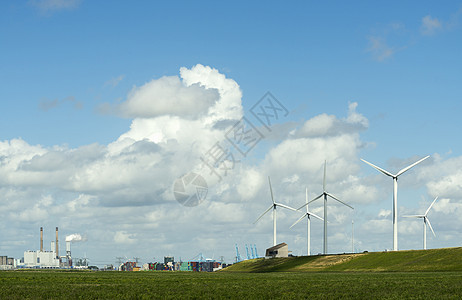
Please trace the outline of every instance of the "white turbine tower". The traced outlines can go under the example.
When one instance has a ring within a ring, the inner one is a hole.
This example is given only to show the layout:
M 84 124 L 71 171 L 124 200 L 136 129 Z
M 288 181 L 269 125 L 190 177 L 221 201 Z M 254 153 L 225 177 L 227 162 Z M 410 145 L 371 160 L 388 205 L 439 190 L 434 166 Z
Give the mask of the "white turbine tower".
M 298 223 L 303 220 L 303 218 L 307 217 L 307 255 L 310 256 L 310 225 L 311 219 L 310 221 L 310 216 L 313 216 L 321 220 L 323 220 L 322 218 L 318 216 L 313 213 L 309 212 L 308 207 L 308 191 L 306 187 L 306 213 L 305 213 L 293 224 L 289 227 L 291 228 Z
M 394 174 L 391 173 L 377 166 L 362 159 L 361 160 L 384 174 L 393 178 L 393 184 L 394 182 L 393 189 L 393 250 L 396 251 L 398 250 L 398 229 L 397 220 L 398 216 L 397 207 L 397 191 L 398 187 L 397 183 L 398 177 L 399 176 L 407 171 L 416 165 L 428 158 L 430 156 L 426 156 L 420 160 L 399 171 L 398 173 Z
M 424 226 L 423 230 L 423 247 L 425 251 L 426 249 L 426 231 L 427 223 L 434 236 L 436 237 L 436 235 L 434 232 L 429 219 L 428 219 L 427 215 L 434 203 L 437 201 L 438 197 L 436 197 L 426 211 L 424 215 L 414 215 L 404 216 L 402 217 L 415 218 L 423 218 L 424 223 L 423 226 Z
M 270 178 L 268 175 L 268 179 L 270 188 L 271 198 L 273 203 L 272 204 L 254 223 L 254 224 L 258 222 L 264 215 L 272 209 L 273 211 L 273 245 L 274 247 L 277 243 L 276 242 L 276 210 L 278 206 L 285 208 L 290 210 L 297 211 L 297 210 L 293 208 L 283 204 L 275 202 L 274 200 L 272 188 Z
M 327 255 L 327 196 L 328 196 L 337 201 L 351 208 L 351 209 L 355 209 L 353 207 L 340 200 L 331 194 L 326 191 L 326 160 L 324 166 L 323 188 L 323 193 L 318 196 L 301 207 L 298 209 L 300 209 L 305 206 L 306 206 L 310 203 L 315 201 L 324 196 L 324 238 L 323 253 Z

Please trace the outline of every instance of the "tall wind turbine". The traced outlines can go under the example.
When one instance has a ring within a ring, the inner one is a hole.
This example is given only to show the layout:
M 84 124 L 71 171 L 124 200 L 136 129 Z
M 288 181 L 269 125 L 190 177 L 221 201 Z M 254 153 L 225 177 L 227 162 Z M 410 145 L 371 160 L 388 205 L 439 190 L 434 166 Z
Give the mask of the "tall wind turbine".
M 270 188 L 271 198 L 273 203 L 272 204 L 254 223 L 254 224 L 258 222 L 264 215 L 272 209 L 273 211 L 273 245 L 274 247 L 277 243 L 276 242 L 276 210 L 278 206 L 285 208 L 290 210 L 297 211 L 297 210 L 293 208 L 283 204 L 275 202 L 274 200 L 272 188 L 270 178 L 268 175 L 269 186 Z
M 323 188 L 323 193 L 318 196 L 301 207 L 298 209 L 300 209 L 305 206 L 306 206 L 310 203 L 315 201 L 324 196 L 324 238 L 323 253 L 327 255 L 327 198 L 328 196 L 337 201 L 351 208 L 351 209 L 355 209 L 353 207 L 340 200 L 331 194 L 326 191 L 326 160 L 324 166 Z
M 435 202 L 437 201 L 438 197 L 436 197 L 426 211 L 424 215 L 414 215 L 404 216 L 402 217 L 415 218 L 423 218 L 424 223 L 423 226 L 424 226 L 423 245 L 424 250 L 426 250 L 426 231 L 427 223 L 434 236 L 436 237 L 436 235 L 434 232 L 430 222 L 427 216 L 428 213 Z
M 310 216 L 313 216 L 321 220 L 323 220 L 322 218 L 318 216 L 313 213 L 309 212 L 308 207 L 308 191 L 306 187 L 306 213 L 305 213 L 293 224 L 289 227 L 291 228 L 302 220 L 303 220 L 303 218 L 307 217 L 307 255 L 310 256 L 310 225 L 311 219 L 310 221 Z
M 427 156 L 401 170 L 397 173 L 393 174 L 377 166 L 362 159 L 361 160 L 384 174 L 393 178 L 393 184 L 394 182 L 393 189 L 393 250 L 396 251 L 398 250 L 398 227 L 397 220 L 398 216 L 397 207 L 397 191 L 398 187 L 397 183 L 398 177 L 399 176 L 426 159 L 431 156 Z

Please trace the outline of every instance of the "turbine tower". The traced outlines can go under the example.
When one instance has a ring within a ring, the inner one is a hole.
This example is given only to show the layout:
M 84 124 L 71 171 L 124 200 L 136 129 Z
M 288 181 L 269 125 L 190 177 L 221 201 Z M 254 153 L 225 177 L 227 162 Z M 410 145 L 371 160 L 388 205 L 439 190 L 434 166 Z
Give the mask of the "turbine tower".
M 426 211 L 424 215 L 412 215 L 404 216 L 402 217 L 415 218 L 423 218 L 424 223 L 423 226 L 423 249 L 426 250 L 426 231 L 427 223 L 434 236 L 436 237 L 436 235 L 434 232 L 430 222 L 427 216 L 428 213 L 435 202 L 437 201 L 438 197 L 436 197 Z
M 273 203 L 272 204 L 254 223 L 254 224 L 258 222 L 264 215 L 272 209 L 273 211 L 273 246 L 276 246 L 277 242 L 276 241 L 276 216 L 277 218 L 276 212 L 277 207 L 279 206 L 290 210 L 297 211 L 297 210 L 293 208 L 283 204 L 275 202 L 274 200 L 270 177 L 268 176 L 269 185 L 270 189 L 271 197 Z
M 323 220 L 322 218 L 318 216 L 313 213 L 309 212 L 308 207 L 308 191 L 306 187 L 306 198 L 305 196 L 306 204 L 306 213 L 305 213 L 293 224 L 289 227 L 291 228 L 302 220 L 303 220 L 303 218 L 307 217 L 307 255 L 310 256 L 310 225 L 311 219 L 310 221 L 310 216 L 313 216 L 321 220 Z
M 366 161 L 367 160 L 361 159 L 361 160 L 384 174 L 393 178 L 393 233 L 393 250 L 398 252 L 398 227 L 397 220 L 398 216 L 397 205 L 397 191 L 398 187 L 397 182 L 399 176 L 426 159 L 431 156 L 427 156 L 401 170 L 397 174 L 393 174 L 373 164 Z
M 323 188 L 323 193 L 318 196 L 301 207 L 298 209 L 300 209 L 305 206 L 306 206 L 310 203 L 315 201 L 321 198 L 322 197 L 324 197 L 324 237 L 323 254 L 327 254 L 328 250 L 327 249 L 327 198 L 328 196 L 344 205 L 350 207 L 348 208 L 354 209 L 353 207 L 340 200 L 331 194 L 326 191 L 326 160 L 324 166 Z

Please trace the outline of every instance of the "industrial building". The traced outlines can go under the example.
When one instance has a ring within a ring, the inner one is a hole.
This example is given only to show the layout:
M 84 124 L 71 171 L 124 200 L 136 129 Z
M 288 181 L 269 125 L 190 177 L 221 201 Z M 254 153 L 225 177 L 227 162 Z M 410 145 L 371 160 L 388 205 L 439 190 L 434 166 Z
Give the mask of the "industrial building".
M 14 268 L 16 264 L 16 262 L 13 258 L 5 256 L 0 256 L 0 270 L 10 270 Z
M 71 254 L 70 241 L 66 241 L 66 256 L 59 256 L 59 248 L 58 231 L 58 227 L 56 227 L 56 240 L 51 242 L 50 250 L 44 250 L 43 241 L 43 227 L 40 227 L 40 250 L 32 251 L 34 250 L 28 250 L 24 252 L 24 262 L 17 264 L 17 267 L 24 268 L 43 268 L 47 269 L 62 268 L 72 268 L 72 259 Z

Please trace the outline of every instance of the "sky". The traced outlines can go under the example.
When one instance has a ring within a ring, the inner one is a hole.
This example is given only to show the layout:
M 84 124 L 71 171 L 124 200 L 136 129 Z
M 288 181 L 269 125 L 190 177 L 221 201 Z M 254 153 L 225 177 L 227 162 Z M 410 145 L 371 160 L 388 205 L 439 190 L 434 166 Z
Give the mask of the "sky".
M 214 1 L 142 1 L 30 0 L 0 2 L 0 182 L 0 254 L 21 259 L 24 251 L 39 249 L 39 227 L 44 226 L 45 246 L 54 239 L 54 227 L 59 226 L 61 250 L 66 235 L 79 234 L 84 238 L 72 245 L 73 257 L 88 257 L 92 265 L 116 264 L 116 257 L 137 258 L 142 262 L 161 261 L 167 254 L 186 261 L 202 253 L 206 257 L 233 263 L 236 243 L 245 258 L 245 245 L 256 245 L 260 256 L 273 243 L 271 213 L 254 222 L 272 204 L 268 180 L 270 175 L 275 201 L 297 208 L 305 203 L 305 187 L 311 200 L 322 192 L 323 168 L 327 161 L 326 190 L 355 209 L 328 200 L 328 253 L 352 252 L 352 231 L 354 231 L 354 251 L 382 251 L 392 248 L 392 180 L 362 162 L 362 158 L 394 173 L 427 155 L 431 157 L 399 177 L 398 202 L 399 250 L 422 249 L 423 220 L 403 218 L 404 214 L 423 214 L 435 197 L 439 197 L 428 215 L 437 237 L 427 230 L 427 248 L 458 247 L 462 241 L 462 143 L 458 137 L 462 121 L 462 1 L 446 1 L 444 5 L 431 1 L 390 1 L 379 3 L 360 1 L 321 3 L 317 1 L 237 1 L 221 3 Z M 294 255 L 306 255 L 306 222 L 288 228 L 303 214 L 279 208 L 277 215 L 277 242 L 286 242 Z M 312 254 L 322 253 L 323 223 L 312 219 Z M 309 204 L 310 212 L 323 215 L 322 200 Z M 205 186 L 197 199 L 195 186 Z M 175 194 L 182 186 L 186 182 L 186 190 Z

